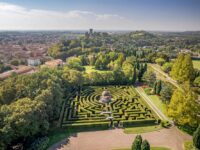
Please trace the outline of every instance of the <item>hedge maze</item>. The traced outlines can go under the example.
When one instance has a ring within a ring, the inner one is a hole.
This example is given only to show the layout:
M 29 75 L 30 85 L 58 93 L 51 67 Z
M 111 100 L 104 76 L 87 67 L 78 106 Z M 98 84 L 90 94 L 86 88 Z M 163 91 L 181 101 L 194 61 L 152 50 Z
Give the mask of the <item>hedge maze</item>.
M 120 126 L 135 126 L 148 124 L 155 124 L 157 117 L 147 105 L 137 94 L 132 86 L 108 86 L 104 87 L 96 86 L 89 86 L 87 87 L 83 87 L 81 91 L 76 93 L 71 98 L 67 99 L 65 105 L 65 109 L 62 121 L 62 126 L 85 127 L 99 127 Z M 112 101 L 108 103 L 103 103 L 99 102 L 100 96 L 104 90 L 110 91 L 112 97 Z

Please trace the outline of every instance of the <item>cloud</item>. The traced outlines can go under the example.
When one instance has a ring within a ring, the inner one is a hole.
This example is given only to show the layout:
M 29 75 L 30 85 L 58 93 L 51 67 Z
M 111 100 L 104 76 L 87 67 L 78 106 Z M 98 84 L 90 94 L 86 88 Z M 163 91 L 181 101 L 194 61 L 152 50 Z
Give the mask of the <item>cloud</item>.
M 74 10 L 66 12 L 62 12 L 46 10 L 34 9 L 29 9 L 16 5 L 8 3 L 4 3 L 0 2 L 0 30 L 37 30 L 66 29 L 86 29 L 90 28 L 101 29 L 115 29 L 126 28 L 129 21 L 123 17 L 116 14 L 99 14 L 89 11 Z

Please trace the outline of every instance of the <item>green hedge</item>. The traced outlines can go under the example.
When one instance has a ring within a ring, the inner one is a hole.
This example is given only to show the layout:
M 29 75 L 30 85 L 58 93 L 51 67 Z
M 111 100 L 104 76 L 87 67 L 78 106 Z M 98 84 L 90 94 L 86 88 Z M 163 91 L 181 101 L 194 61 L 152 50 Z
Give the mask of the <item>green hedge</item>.
M 94 128 L 108 129 L 110 124 L 110 122 L 96 122 L 92 123 L 80 123 L 66 124 L 61 125 L 64 127 L 77 128 L 75 129 L 79 128 L 84 129 L 89 129 L 93 128 L 96 129 Z
M 149 120 L 130 120 L 120 121 L 123 123 L 123 127 L 140 126 L 149 125 L 155 125 L 156 124 L 156 120 L 152 119 Z

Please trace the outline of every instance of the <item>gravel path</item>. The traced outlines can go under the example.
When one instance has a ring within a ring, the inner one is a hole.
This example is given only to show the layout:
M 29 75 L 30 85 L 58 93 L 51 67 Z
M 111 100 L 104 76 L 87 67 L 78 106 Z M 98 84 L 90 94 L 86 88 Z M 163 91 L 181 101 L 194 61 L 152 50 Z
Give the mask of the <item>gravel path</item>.
M 48 150 L 111 150 L 115 148 L 126 148 L 131 147 L 131 145 L 136 135 L 137 134 L 127 134 L 123 133 L 123 129 L 115 129 L 111 130 L 99 131 L 88 132 L 84 132 L 78 133 L 72 136 L 67 140 L 65 139 L 49 148 Z M 184 141 L 186 140 L 190 140 L 193 138 L 192 137 L 180 131 L 175 127 L 171 127 L 170 129 L 164 129 L 147 133 L 141 134 L 144 140 L 145 139 L 146 139 L 150 142 L 151 146 L 161 146 L 170 148 L 173 150 L 183 150 L 182 146 Z

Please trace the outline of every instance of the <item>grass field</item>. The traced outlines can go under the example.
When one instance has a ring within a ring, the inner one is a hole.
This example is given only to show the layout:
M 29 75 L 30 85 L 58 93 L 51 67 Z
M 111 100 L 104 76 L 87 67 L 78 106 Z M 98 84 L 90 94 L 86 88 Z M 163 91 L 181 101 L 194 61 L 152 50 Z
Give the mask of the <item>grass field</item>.
M 162 103 L 162 102 L 159 97 L 160 96 L 154 95 L 147 95 L 159 109 L 166 115 L 167 111 L 167 107 L 166 104 Z
M 200 60 L 195 60 L 191 61 L 193 62 L 194 69 L 195 68 L 200 70 Z
M 125 128 L 124 131 L 124 133 L 129 134 L 137 134 L 149 132 L 156 131 L 161 129 L 163 128 L 159 125 L 153 125 L 155 126 L 151 126 L 137 127 Z
M 172 149 L 161 147 L 152 147 L 151 150 L 170 150 Z M 132 150 L 129 148 L 123 148 L 121 149 L 113 149 L 116 150 Z
M 194 148 L 193 143 L 192 141 L 188 141 L 184 142 L 184 150 L 195 150 L 195 146 Z
M 107 70 L 99 70 L 95 69 L 95 66 L 84 66 L 85 68 L 86 73 L 96 72 L 100 73 L 111 72 L 113 71 Z

